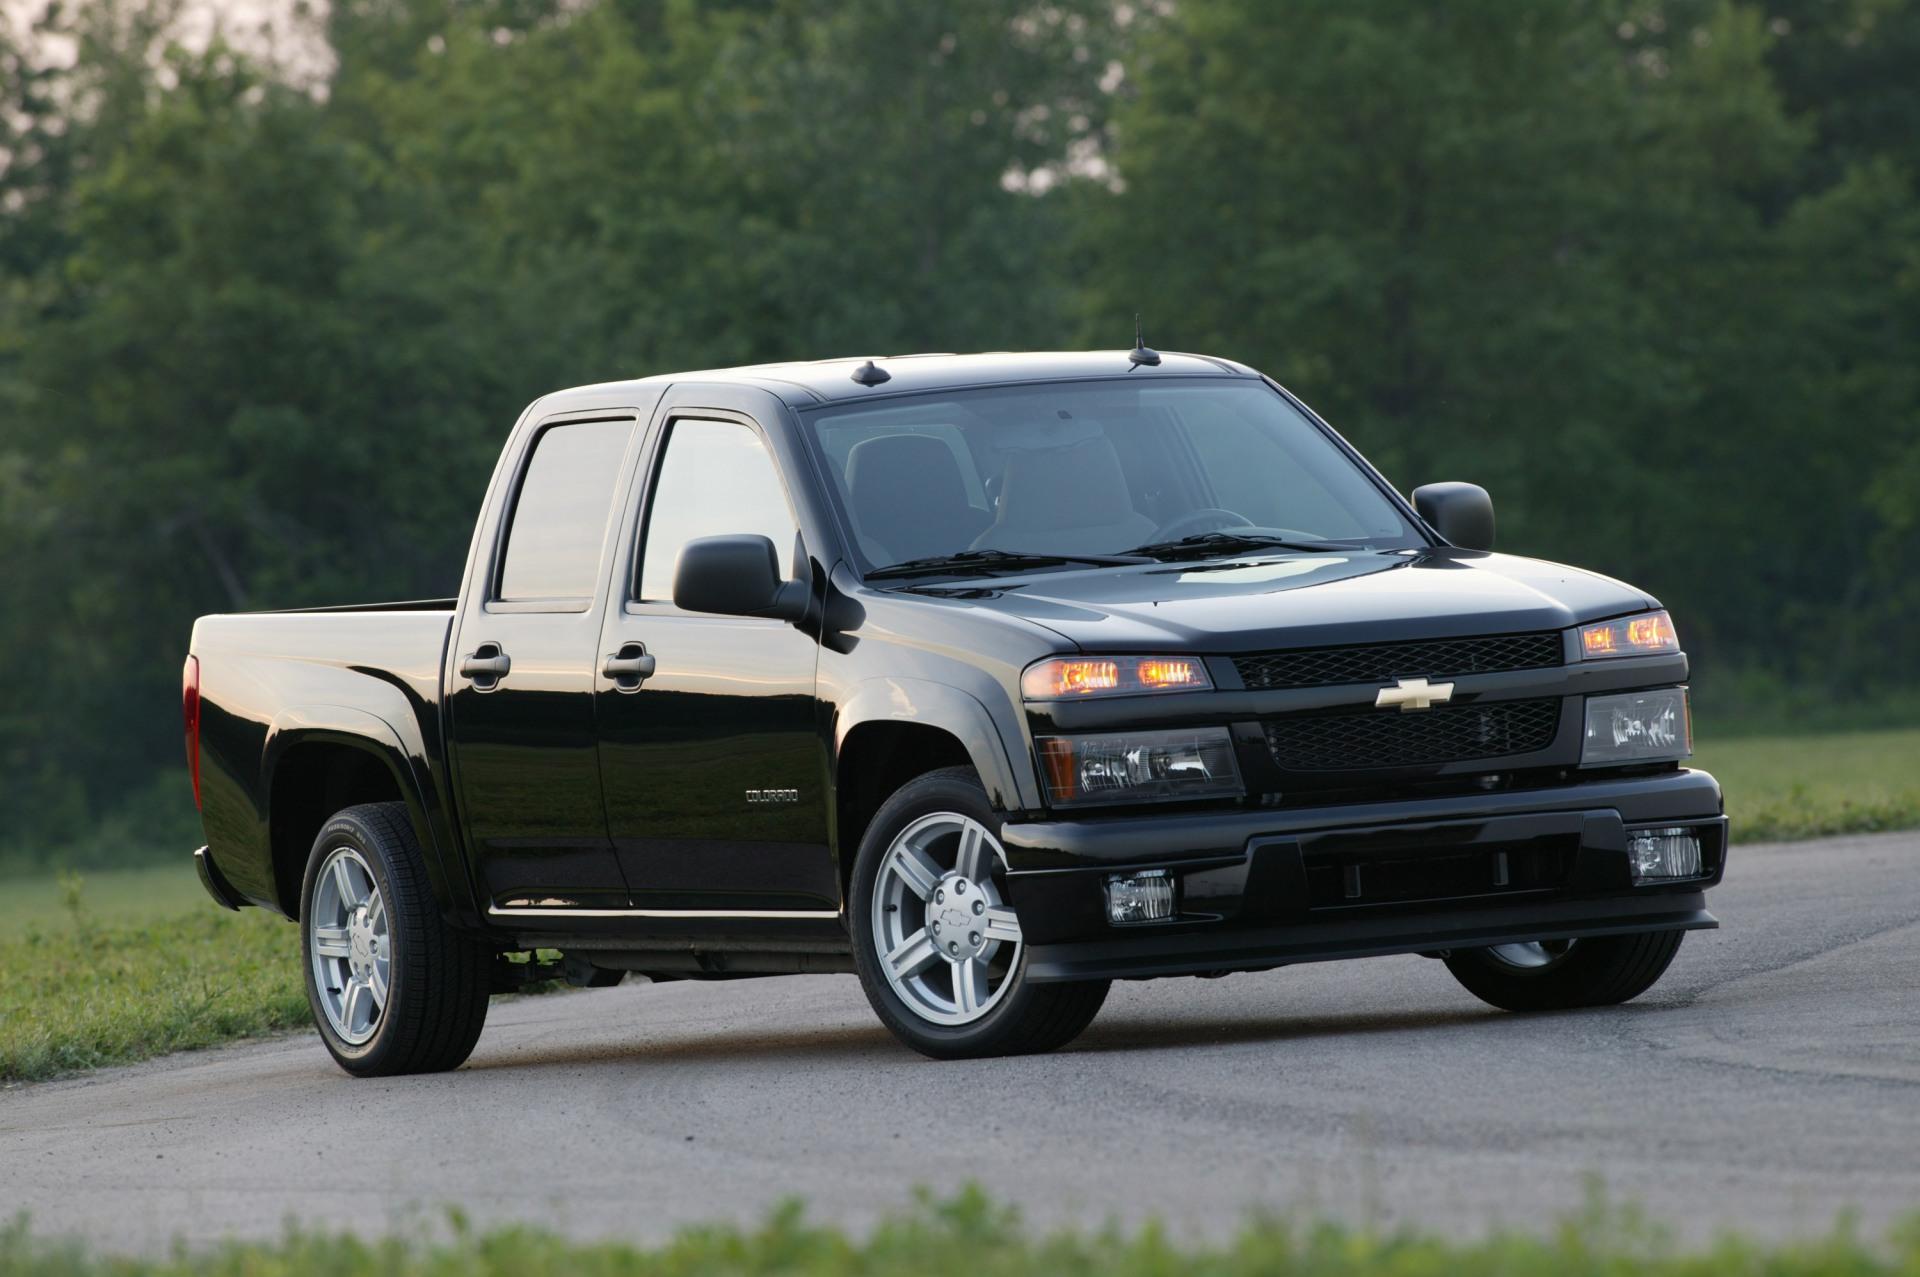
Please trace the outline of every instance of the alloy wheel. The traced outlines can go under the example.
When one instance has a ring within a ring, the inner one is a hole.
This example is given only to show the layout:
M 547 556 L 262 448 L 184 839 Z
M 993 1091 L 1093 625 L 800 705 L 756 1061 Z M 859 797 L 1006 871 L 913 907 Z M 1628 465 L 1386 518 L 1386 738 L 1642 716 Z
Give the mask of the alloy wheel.
M 919 1019 L 956 1027 L 980 1020 L 1010 992 L 1023 941 L 1018 920 L 1003 894 L 1005 850 L 983 824 L 957 812 L 939 812 L 914 820 L 893 839 L 881 863 L 874 885 L 872 928 L 880 966 L 891 989 Z
M 329 853 L 318 874 L 311 903 L 310 954 L 319 999 L 333 1032 L 349 1045 L 359 1046 L 371 1039 L 379 1028 L 390 993 L 392 950 L 389 919 L 380 888 L 365 857 L 352 846 L 340 846 Z

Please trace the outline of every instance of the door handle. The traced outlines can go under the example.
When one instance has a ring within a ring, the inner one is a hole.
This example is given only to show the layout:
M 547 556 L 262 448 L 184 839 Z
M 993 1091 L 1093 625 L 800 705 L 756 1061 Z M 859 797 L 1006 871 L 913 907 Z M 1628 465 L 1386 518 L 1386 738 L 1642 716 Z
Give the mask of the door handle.
M 655 673 L 656 665 L 655 657 L 647 652 L 642 643 L 623 644 L 619 651 L 606 657 L 603 666 L 603 674 L 613 680 L 616 690 L 629 693 L 638 691 L 644 681 Z
M 462 658 L 458 672 L 471 681 L 476 691 L 484 692 L 494 690 L 511 669 L 511 660 L 497 643 L 482 643 L 476 650 Z

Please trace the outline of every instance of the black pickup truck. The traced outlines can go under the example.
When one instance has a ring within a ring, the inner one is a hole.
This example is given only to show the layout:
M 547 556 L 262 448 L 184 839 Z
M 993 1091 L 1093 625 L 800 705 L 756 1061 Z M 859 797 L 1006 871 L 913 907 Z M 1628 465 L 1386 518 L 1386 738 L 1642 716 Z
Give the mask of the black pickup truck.
M 1285 388 L 1231 360 L 1134 352 L 913 357 L 775 365 L 587 386 L 538 399 L 509 435 L 476 526 L 459 599 L 201 618 L 183 674 L 188 756 L 207 841 L 195 861 L 213 898 L 298 918 L 314 1018 L 333 1057 L 356 1075 L 451 1069 L 472 1051 L 493 992 L 561 974 L 580 984 L 856 970 L 878 1016 L 907 1044 L 937 1058 L 1051 1050 L 1081 1032 L 1116 978 L 1207 976 L 1337 958 L 1415 952 L 1443 960 L 1469 991 L 1512 1011 L 1599 1005 L 1632 999 L 1662 975 L 1687 930 L 1717 926 L 1702 893 L 1721 878 L 1728 839 L 1717 782 L 1689 768 L 1688 664 L 1666 612 L 1637 588 L 1565 566 L 1496 554 L 1488 495 L 1469 483 L 1430 484 L 1407 499 Z

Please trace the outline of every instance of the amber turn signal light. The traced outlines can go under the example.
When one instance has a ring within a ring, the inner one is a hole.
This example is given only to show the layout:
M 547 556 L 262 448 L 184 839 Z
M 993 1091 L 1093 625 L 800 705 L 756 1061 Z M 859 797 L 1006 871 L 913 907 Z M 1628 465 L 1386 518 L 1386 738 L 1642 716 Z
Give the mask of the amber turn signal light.
M 1679 652 L 1677 635 L 1668 613 L 1663 610 L 1582 627 L 1580 631 L 1581 656 L 1587 659 Z
M 1198 658 L 1176 657 L 1114 657 L 1080 658 L 1054 657 L 1037 663 L 1025 670 L 1021 681 L 1023 696 L 1030 701 L 1062 700 L 1101 695 L 1134 695 L 1153 692 L 1207 690 L 1213 687 L 1205 666 Z

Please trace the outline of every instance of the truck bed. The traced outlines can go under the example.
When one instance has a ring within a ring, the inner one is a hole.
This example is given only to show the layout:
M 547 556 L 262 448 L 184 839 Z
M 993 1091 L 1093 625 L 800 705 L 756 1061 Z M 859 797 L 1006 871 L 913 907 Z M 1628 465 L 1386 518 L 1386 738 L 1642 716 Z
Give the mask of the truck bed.
M 293 915 L 306 848 L 277 847 L 269 820 L 275 771 L 293 749 L 320 751 L 361 742 L 359 755 L 341 755 L 343 768 L 367 756 L 364 742 L 380 742 L 385 767 L 443 799 L 441 705 L 442 670 L 456 602 L 443 599 L 206 616 L 196 622 L 189 651 L 199 664 L 201 798 L 211 866 L 238 898 Z

